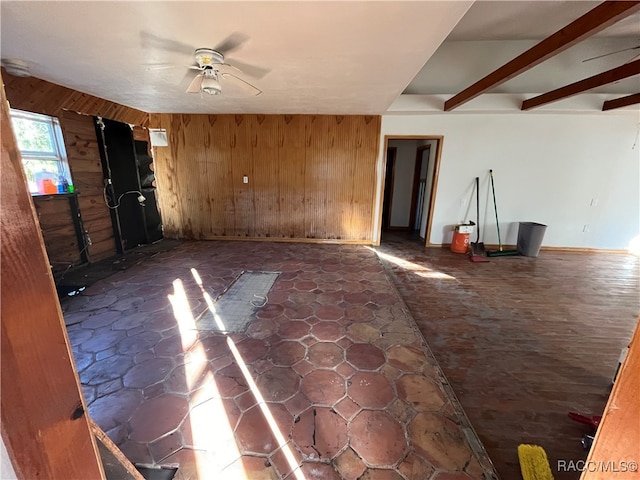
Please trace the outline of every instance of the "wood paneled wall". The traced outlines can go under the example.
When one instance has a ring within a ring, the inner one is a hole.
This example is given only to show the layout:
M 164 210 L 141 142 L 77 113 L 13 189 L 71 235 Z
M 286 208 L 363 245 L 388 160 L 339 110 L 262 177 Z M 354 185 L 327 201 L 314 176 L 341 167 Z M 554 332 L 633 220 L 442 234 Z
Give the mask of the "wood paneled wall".
M 55 273 L 66 270 L 69 266 L 75 266 L 82 263 L 80 251 L 83 247 L 79 247 L 68 196 L 47 195 L 33 197 L 33 201 L 37 214 L 50 264 Z
M 81 214 L 83 227 L 91 242 L 87 249 L 89 261 L 94 262 L 117 254 L 116 246 L 110 212 L 104 201 L 104 178 L 101 161 L 99 147 L 92 117 L 64 110 L 59 117 L 64 139 L 68 161 L 78 199 L 79 210 Z
M 117 254 L 110 213 L 104 202 L 103 193 L 104 182 L 98 143 L 92 116 L 99 116 L 135 125 L 139 136 L 148 135 L 147 129 L 140 127 L 148 124 L 148 113 L 32 77 L 26 78 L 12 76 L 2 69 L 7 97 L 12 108 L 53 116 L 60 120 L 69 164 L 75 189 L 78 194 L 78 203 L 84 229 L 92 243 L 87 249 L 88 261 L 95 262 Z M 49 260 L 53 266 L 80 259 L 80 251 L 84 246 L 78 245 L 74 236 L 75 255 L 70 235 L 63 240 L 57 237 L 57 232 L 63 230 L 62 219 L 70 221 L 68 201 L 48 203 L 46 207 L 47 223 L 56 224 L 56 234 L 43 227 Z M 65 226 L 64 231 L 75 231 L 71 222 Z M 34 202 L 37 207 L 43 202 L 34 196 Z M 55 207 L 60 218 L 57 222 L 52 218 L 56 214 Z M 65 248 L 60 248 L 64 242 Z
M 107 100 L 84 93 L 34 77 L 16 77 L 9 74 L 2 67 L 2 77 L 5 83 L 6 94 L 12 108 L 59 117 L 61 110 L 67 110 L 93 116 L 98 116 L 134 125 L 146 126 L 148 122 L 148 113 Z
M 166 129 L 170 147 L 156 147 L 154 156 L 165 235 L 191 239 L 228 238 L 265 238 L 370 243 L 372 237 L 376 168 L 381 118 L 376 116 L 254 115 L 200 115 L 152 114 L 150 120 L 151 127 Z M 248 176 L 249 182 L 243 183 L 243 176 Z

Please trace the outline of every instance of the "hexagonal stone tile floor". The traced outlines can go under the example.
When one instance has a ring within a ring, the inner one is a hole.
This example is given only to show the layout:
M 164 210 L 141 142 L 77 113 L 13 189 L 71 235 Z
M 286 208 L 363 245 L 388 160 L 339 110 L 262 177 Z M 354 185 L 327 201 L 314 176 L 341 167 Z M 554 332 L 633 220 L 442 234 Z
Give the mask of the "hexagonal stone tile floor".
M 134 463 L 179 464 L 177 479 L 293 479 L 300 480 L 361 479 L 493 479 L 493 467 L 477 439 L 469 443 L 470 426 L 408 311 L 375 255 L 367 247 L 351 246 L 211 241 L 186 243 L 94 284 L 78 296 L 63 300 L 63 312 L 75 323 L 67 328 L 90 414 Z M 248 326 L 243 331 L 225 334 L 225 312 L 213 302 L 246 270 L 280 272 L 263 306 L 251 305 Z M 197 331 L 198 319 L 205 317 L 221 325 L 215 332 Z

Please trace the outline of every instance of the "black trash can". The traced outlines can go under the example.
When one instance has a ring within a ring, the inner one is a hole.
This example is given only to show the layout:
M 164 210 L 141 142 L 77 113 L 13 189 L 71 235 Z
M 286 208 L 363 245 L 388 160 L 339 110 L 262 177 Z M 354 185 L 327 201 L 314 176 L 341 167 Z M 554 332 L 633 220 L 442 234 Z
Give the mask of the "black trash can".
M 537 257 L 539 253 L 543 240 L 547 225 L 531 222 L 520 222 L 519 225 L 517 243 L 517 250 L 520 255 L 531 257 Z

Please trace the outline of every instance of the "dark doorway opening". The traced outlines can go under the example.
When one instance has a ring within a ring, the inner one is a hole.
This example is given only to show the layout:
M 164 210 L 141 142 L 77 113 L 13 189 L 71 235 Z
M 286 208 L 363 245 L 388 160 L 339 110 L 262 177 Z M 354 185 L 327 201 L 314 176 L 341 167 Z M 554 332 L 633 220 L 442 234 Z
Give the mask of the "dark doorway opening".
M 416 240 L 427 246 L 429 241 L 439 166 L 442 137 L 426 136 L 413 136 L 409 137 L 385 137 L 385 175 L 381 211 L 381 239 L 393 235 Z

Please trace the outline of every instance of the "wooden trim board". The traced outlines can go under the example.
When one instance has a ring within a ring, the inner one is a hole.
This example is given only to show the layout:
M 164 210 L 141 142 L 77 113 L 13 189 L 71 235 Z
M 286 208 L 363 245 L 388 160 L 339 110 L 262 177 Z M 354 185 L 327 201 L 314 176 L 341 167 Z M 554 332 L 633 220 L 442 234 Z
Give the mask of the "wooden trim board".
M 638 479 L 640 475 L 638 471 L 640 460 L 640 404 L 638 400 L 640 396 L 640 322 L 639 320 L 625 360 L 623 363 L 606 406 L 603 417 L 599 426 L 592 446 L 586 461 L 580 480 L 619 480 Z
M 86 403 L 82 394 L 41 233 L 22 167 L 20 154 L 14 139 L 4 87 L 0 85 L 1 95 L 1 143 L 0 208 L 2 256 L 0 283 L 0 307 L 1 329 L 0 371 L 1 433 L 17 477 L 23 479 L 105 479 L 95 440 L 89 429 Z

